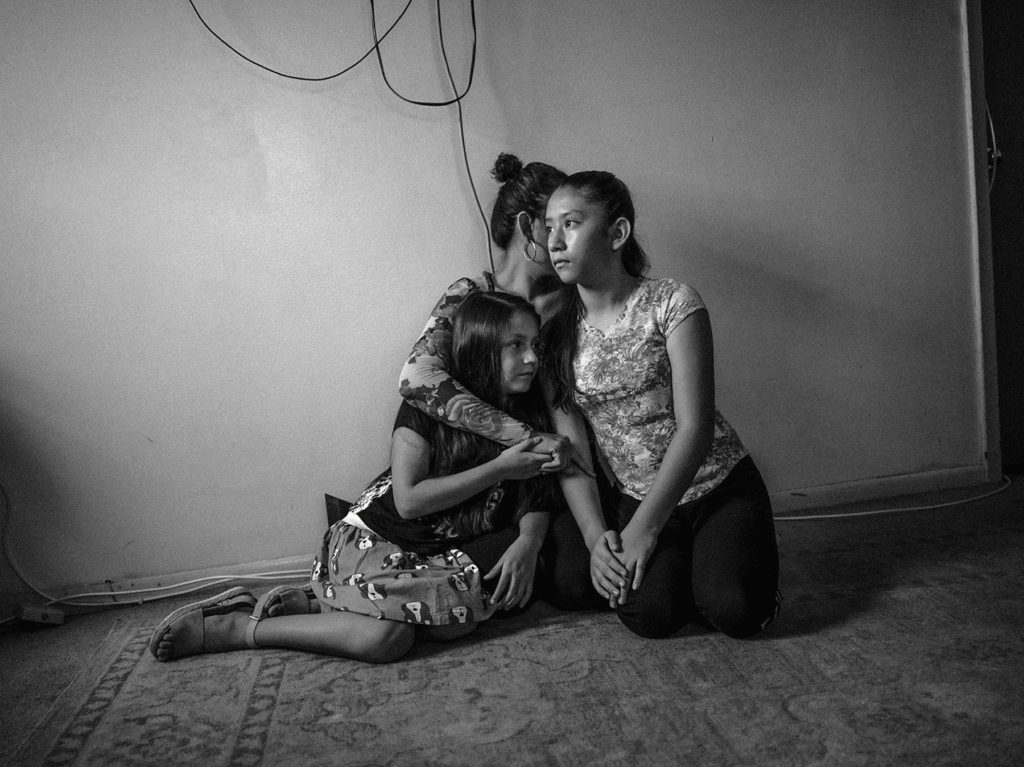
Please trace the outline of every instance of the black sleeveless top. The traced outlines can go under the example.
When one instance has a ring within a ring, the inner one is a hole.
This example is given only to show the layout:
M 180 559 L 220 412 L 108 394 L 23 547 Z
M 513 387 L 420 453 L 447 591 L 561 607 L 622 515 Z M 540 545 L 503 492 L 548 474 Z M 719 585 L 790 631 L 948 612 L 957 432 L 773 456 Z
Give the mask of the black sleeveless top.
M 501 482 L 447 510 L 434 513 L 415 519 L 403 519 L 395 508 L 391 471 L 389 467 L 368 486 L 350 508 L 370 530 L 405 550 L 424 555 L 438 554 L 459 547 L 483 534 L 511 524 L 516 506 L 517 482 Z M 393 428 L 406 427 L 421 435 L 429 444 L 434 444 L 440 430 L 448 430 L 452 428 L 422 413 L 403 400 Z

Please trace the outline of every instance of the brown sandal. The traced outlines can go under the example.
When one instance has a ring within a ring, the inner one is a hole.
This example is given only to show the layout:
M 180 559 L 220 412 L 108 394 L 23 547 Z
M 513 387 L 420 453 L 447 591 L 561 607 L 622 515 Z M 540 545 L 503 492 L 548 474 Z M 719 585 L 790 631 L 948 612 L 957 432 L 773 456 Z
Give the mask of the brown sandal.
M 311 587 L 278 586 L 270 590 L 259 598 L 253 611 L 252 617 L 257 621 L 269 617 L 309 614 L 321 612 L 321 606 Z
M 278 586 L 265 593 L 255 602 L 246 631 L 246 640 L 249 647 L 255 650 L 259 646 L 255 640 L 255 633 L 258 623 L 266 618 L 316 613 L 320 613 L 320 604 L 309 586 L 302 588 L 290 586 Z M 271 613 L 274 608 L 278 608 L 272 616 Z
M 256 600 L 250 592 L 242 587 L 236 587 L 206 599 L 176 609 L 159 624 L 152 635 L 149 645 L 151 653 L 159 660 L 165 661 L 206 652 L 205 621 L 206 617 L 240 611 L 251 611 L 256 604 Z M 172 656 L 161 659 L 158 654 L 159 643 L 173 627 L 175 650 Z

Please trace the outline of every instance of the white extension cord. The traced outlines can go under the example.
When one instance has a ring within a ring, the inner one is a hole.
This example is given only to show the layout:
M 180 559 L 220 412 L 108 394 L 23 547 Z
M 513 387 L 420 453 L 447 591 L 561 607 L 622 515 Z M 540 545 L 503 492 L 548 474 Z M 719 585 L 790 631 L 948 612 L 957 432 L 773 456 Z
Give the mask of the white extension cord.
M 289 570 L 250 574 L 208 576 L 191 580 L 172 586 L 162 586 L 111 592 L 85 592 L 58 597 L 48 594 L 33 584 L 14 559 L 9 548 L 8 532 L 13 512 L 12 504 L 5 488 L 0 483 L 0 494 L 3 498 L 5 510 L 3 529 L 3 551 L 11 567 L 22 582 L 46 601 L 42 606 L 20 606 L 16 615 L 0 621 L 1 626 L 19 619 L 40 623 L 53 624 L 63 623 L 64 613 L 53 606 L 60 604 L 77 607 L 107 607 L 122 604 L 138 604 L 185 595 L 213 586 L 248 580 L 285 580 L 305 578 L 309 570 Z M 776 521 L 830 520 L 939 509 L 968 503 L 984 499 L 1005 491 L 1013 482 L 1004 475 L 1000 486 L 983 494 L 955 501 L 908 507 L 895 507 L 843 513 L 804 515 L 783 515 L 775 517 Z M 139 597 L 123 602 L 83 602 L 78 600 L 101 598 L 111 599 L 115 597 Z

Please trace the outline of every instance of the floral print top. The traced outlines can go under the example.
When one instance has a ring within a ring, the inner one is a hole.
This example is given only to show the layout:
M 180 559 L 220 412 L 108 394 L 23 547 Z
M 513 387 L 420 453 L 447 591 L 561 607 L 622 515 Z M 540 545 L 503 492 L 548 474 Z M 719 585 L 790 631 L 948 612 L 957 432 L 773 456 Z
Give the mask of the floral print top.
M 451 285 L 435 306 L 421 336 L 416 342 L 400 376 L 400 395 L 417 409 L 451 426 L 471 432 L 509 447 L 519 443 L 531 434 L 528 426 L 487 404 L 469 392 L 448 373 L 451 357 L 451 319 L 457 307 L 466 296 L 475 291 L 495 292 L 493 276 L 485 271 L 479 278 L 461 278 Z
M 578 350 L 574 362 L 578 402 L 594 431 L 596 441 L 621 490 L 641 500 L 651 487 L 676 428 L 673 406 L 671 370 L 665 339 L 693 312 L 706 307 L 696 290 L 671 279 L 641 279 L 616 322 L 603 333 L 581 319 Z M 713 445 L 680 503 L 700 498 L 716 486 L 747 453 L 736 433 L 716 408 Z

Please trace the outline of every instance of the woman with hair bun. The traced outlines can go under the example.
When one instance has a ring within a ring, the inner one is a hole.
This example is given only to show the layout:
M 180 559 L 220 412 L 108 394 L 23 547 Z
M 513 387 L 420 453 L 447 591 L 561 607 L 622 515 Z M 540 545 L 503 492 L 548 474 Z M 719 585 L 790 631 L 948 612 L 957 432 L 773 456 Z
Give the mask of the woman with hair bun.
M 562 285 L 548 258 L 543 220 L 548 196 L 567 175 L 550 165 L 536 162 L 524 166 L 516 156 L 502 152 L 498 157 L 491 175 L 501 185 L 492 209 L 490 225 L 492 239 L 501 251 L 494 274 L 486 271 L 477 277 L 464 277 L 451 284 L 434 308 L 421 336 L 416 342 L 401 372 L 400 393 L 414 407 L 444 422 L 507 446 L 512 446 L 531 436 L 530 430 L 518 420 L 484 404 L 450 375 L 450 347 L 451 315 L 465 296 L 477 291 L 513 293 L 530 301 L 544 322 L 553 314 L 560 297 Z M 568 466 L 567 441 L 557 435 L 532 435 L 543 437 L 536 452 L 549 454 L 549 470 L 559 470 Z
M 544 219 L 548 197 L 567 175 L 549 164 L 534 162 L 524 165 L 517 156 L 501 152 L 490 175 L 500 184 L 490 217 L 491 238 L 501 251 L 493 273 L 485 271 L 477 277 L 464 277 L 451 284 L 434 307 L 422 333 L 414 345 L 400 374 L 400 394 L 414 408 L 444 423 L 509 447 L 530 439 L 537 441 L 531 452 L 544 472 L 572 472 L 590 464 L 574 452 L 571 441 L 563 435 L 536 431 L 518 419 L 480 400 L 451 374 L 451 317 L 465 297 L 479 291 L 512 293 L 530 301 L 544 323 L 556 313 L 565 291 L 549 259 Z M 589 554 L 583 546 L 569 512 L 555 515 L 542 561 L 541 596 L 561 609 L 586 609 L 600 604 L 589 584 Z

